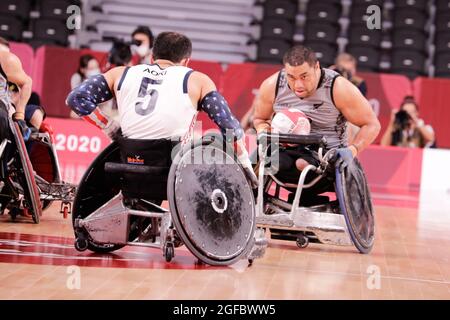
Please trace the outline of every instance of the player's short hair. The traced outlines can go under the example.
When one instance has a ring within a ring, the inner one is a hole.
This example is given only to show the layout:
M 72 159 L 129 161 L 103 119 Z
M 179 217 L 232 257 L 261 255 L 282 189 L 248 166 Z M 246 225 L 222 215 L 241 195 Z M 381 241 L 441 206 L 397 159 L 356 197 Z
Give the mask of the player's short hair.
M 136 34 L 143 34 L 147 36 L 149 40 L 149 47 L 152 48 L 154 43 L 154 36 L 150 28 L 146 26 L 139 26 L 133 31 L 132 35 L 132 39 Z
M 284 55 L 283 60 L 283 64 L 288 64 L 292 66 L 297 66 L 301 65 L 306 62 L 311 66 L 314 66 L 318 60 L 315 53 L 311 48 L 300 45 L 296 45 L 289 49 Z
M 186 36 L 182 34 L 174 32 L 161 32 L 157 37 L 154 44 L 153 51 L 153 60 L 162 59 L 171 61 L 177 63 L 186 58 L 190 58 L 192 51 L 192 44 L 190 39 Z
M 10 47 L 9 42 L 9 41 L 2 37 L 0 37 L 0 45 L 3 45 L 9 48 Z

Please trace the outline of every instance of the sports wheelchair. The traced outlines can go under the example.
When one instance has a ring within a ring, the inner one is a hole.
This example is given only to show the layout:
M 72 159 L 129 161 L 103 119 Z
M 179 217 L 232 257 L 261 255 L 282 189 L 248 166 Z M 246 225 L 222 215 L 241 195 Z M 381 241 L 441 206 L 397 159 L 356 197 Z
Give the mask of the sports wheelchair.
M 241 259 L 253 259 L 261 257 L 267 244 L 263 230 L 256 227 L 254 194 L 244 169 L 235 159 L 232 153 L 226 152 L 212 139 L 205 138 L 198 142 L 184 146 L 179 143 L 164 139 L 152 140 L 140 140 L 121 138 L 108 146 L 93 162 L 86 172 L 79 185 L 73 206 L 73 224 L 75 236 L 75 248 L 80 251 L 88 250 L 103 253 L 114 251 L 128 245 L 160 248 L 166 261 L 170 262 L 175 257 L 175 248 L 185 245 L 200 262 L 212 265 L 229 265 Z M 169 210 L 161 206 L 164 200 L 168 200 Z
M 313 242 L 325 244 L 348 246 L 354 245 L 361 253 L 369 253 L 373 247 L 375 223 L 370 193 L 363 170 L 357 158 L 348 166 L 343 169 L 333 163 L 334 154 L 335 150 L 331 149 L 324 154 L 327 144 L 326 139 L 321 136 L 309 135 L 272 134 L 264 133 L 258 136 L 258 163 L 255 170 L 258 175 L 258 187 L 256 205 L 256 222 L 258 227 L 270 230 L 271 238 L 275 239 L 295 241 L 300 248 L 304 248 Z M 273 161 L 274 151 L 287 144 L 300 145 L 317 152 L 319 166 L 309 165 L 300 173 L 297 184 L 284 182 L 277 178 L 276 171 Z M 319 196 L 317 203 L 302 204 L 301 198 L 302 192 L 318 183 L 322 179 L 331 179 L 334 183 L 334 188 L 325 191 L 335 194 L 336 199 L 332 200 L 327 196 Z M 281 199 L 282 189 L 292 190 L 294 197 L 290 197 L 286 200 Z M 306 178 L 309 172 L 314 172 L 317 176 L 307 183 Z
M 74 185 L 62 182 L 56 150 L 53 143 L 52 132 L 49 126 L 44 123 L 40 131 L 34 130 L 26 143 L 23 138 L 22 133 L 17 123 L 9 119 L 9 125 L 11 132 L 11 139 L 0 140 L 0 214 L 4 213 L 7 208 L 10 215 L 14 221 L 19 215 L 33 218 L 33 223 L 39 223 L 43 211 L 50 206 L 53 201 L 61 199 L 61 213 L 66 217 L 70 213 L 76 187 Z

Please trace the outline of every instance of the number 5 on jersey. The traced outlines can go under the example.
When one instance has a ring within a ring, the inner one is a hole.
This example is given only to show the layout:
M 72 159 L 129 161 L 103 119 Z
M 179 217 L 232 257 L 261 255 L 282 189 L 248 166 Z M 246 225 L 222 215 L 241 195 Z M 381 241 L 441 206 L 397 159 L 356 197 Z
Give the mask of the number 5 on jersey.
M 153 112 L 155 108 L 159 93 L 156 89 L 149 89 L 148 86 L 151 85 L 158 85 L 162 84 L 163 80 L 157 80 L 144 77 L 141 82 L 140 89 L 137 97 L 143 99 L 135 104 L 135 109 L 136 113 L 140 115 L 145 116 Z

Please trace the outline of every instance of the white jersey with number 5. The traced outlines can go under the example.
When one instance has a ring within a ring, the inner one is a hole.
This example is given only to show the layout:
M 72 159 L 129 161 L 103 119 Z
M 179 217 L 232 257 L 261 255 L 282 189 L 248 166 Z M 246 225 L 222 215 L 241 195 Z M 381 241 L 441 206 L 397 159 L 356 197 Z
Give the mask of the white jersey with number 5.
M 193 106 L 188 94 L 187 85 L 188 78 L 193 69 L 181 66 L 172 66 L 162 69 L 156 64 L 149 65 L 143 64 L 125 69 L 117 87 L 116 96 L 122 133 L 126 138 L 135 139 L 160 139 L 185 138 L 196 120 L 197 108 Z

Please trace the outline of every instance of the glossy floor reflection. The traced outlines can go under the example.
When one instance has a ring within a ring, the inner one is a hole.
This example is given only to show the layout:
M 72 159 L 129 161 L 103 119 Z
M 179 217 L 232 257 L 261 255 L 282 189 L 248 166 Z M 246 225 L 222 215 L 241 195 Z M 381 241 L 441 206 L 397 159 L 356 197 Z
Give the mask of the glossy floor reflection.
M 159 250 L 146 248 L 128 247 L 118 251 L 113 255 L 101 255 L 75 252 L 70 217 L 65 221 L 59 213 L 59 203 L 46 210 L 39 226 L 27 221 L 11 222 L 9 216 L 0 216 L 0 299 L 450 299 L 450 210 L 436 206 L 436 210 L 422 211 L 418 209 L 377 206 L 376 211 L 376 242 L 371 255 L 362 255 L 350 247 L 337 247 L 311 244 L 307 249 L 298 249 L 293 242 L 272 241 L 263 259 L 257 261 L 249 268 L 244 260 L 230 267 L 211 267 L 197 264 L 195 258 L 183 247 L 177 250 L 175 260 L 170 264 L 166 264 Z M 79 283 L 74 277 L 79 272 Z

